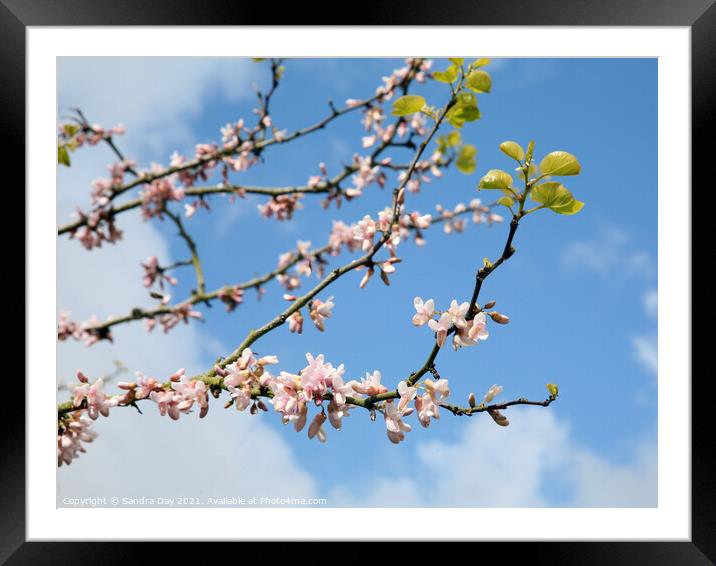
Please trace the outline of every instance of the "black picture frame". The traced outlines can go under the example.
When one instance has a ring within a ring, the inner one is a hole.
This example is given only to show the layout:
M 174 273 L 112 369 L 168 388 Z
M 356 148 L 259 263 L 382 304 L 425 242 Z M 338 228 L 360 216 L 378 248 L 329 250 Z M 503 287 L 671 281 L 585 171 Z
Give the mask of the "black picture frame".
M 716 92 L 716 11 L 713 0 L 602 0 L 545 0 L 535 1 L 497 0 L 478 2 L 467 0 L 433 3 L 422 0 L 400 1 L 372 5 L 361 14 L 361 21 L 351 25 L 441 25 L 686 26 L 691 28 L 692 48 L 692 157 L 693 187 L 701 178 L 704 191 L 710 188 L 705 178 L 713 160 L 706 134 L 714 131 L 713 104 Z M 316 15 L 323 13 L 336 19 L 336 6 L 309 10 L 302 4 L 284 4 L 271 16 L 277 20 L 267 22 L 265 5 L 219 1 L 155 0 L 151 2 L 130 0 L 0 0 L 0 114 L 5 147 L 1 156 L 6 175 L 11 177 L 2 189 L 19 200 L 13 212 L 20 208 L 28 215 L 19 187 L 25 187 L 24 168 L 10 165 L 24 163 L 25 135 L 25 34 L 27 26 L 140 25 L 215 25 L 304 24 L 316 25 Z M 484 562 L 495 559 L 541 564 L 713 564 L 716 559 L 716 470 L 710 419 L 711 399 L 706 392 L 709 373 L 694 373 L 692 381 L 692 533 L 691 542 L 570 542 L 490 543 L 458 555 Z M 146 555 L 149 544 L 25 542 L 25 403 L 4 393 L 3 409 L 1 488 L 3 494 L 0 516 L 0 560 L 7 564 L 62 564 L 77 561 L 126 564 Z M 210 559 L 219 561 L 229 551 L 227 559 L 241 560 L 234 547 L 213 544 Z M 165 561 L 181 559 L 186 547 L 175 544 L 161 551 Z M 20 320 L 20 300 L 6 301 L 7 316 Z M 371 550 L 366 559 L 379 559 Z M 24 306 L 33 299 L 26 295 Z M 673 188 L 683 192 L 687 187 Z M 20 277 L 16 267 L 14 277 Z

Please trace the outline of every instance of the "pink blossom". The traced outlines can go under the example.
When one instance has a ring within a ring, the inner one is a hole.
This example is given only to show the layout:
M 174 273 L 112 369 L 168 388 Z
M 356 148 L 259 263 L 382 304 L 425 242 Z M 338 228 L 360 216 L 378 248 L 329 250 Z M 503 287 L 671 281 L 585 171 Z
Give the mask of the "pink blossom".
M 359 284 L 360 289 L 365 288 L 370 279 L 374 274 L 374 269 L 372 268 L 368 268 L 365 275 L 364 275 Z M 360 269 L 364 266 L 360 266 L 362 267 L 356 269 Z
M 354 235 L 354 239 L 361 243 L 361 249 L 364 251 L 368 251 L 372 246 L 374 237 L 376 233 L 376 224 L 369 215 L 365 215 L 363 219 L 356 224 L 353 229 Z
M 281 413 L 285 424 L 300 417 L 302 398 L 298 396 L 301 389 L 301 380 L 299 376 L 282 371 L 279 376 L 274 379 L 270 385 L 273 395 L 271 402 L 277 412 Z
M 448 379 L 441 379 L 434 381 L 430 379 L 426 379 L 423 384 L 427 393 L 433 401 L 437 403 L 446 399 L 450 393 Z
M 334 368 L 331 364 L 326 362 L 322 354 L 314 358 L 310 353 L 306 353 L 306 357 L 308 364 L 300 373 L 301 382 L 306 400 L 310 401 L 315 398 L 320 401 L 327 392 L 329 388 L 333 386 L 334 378 L 341 380 L 340 383 L 342 385 L 342 377 L 345 371 L 342 363 L 338 368 Z
M 329 244 L 334 255 L 338 253 L 342 246 L 346 246 L 350 252 L 360 247 L 360 243 L 355 238 L 355 233 L 354 229 L 343 222 L 333 220 L 333 227 L 329 237 Z
M 415 400 L 415 408 L 417 412 L 417 417 L 421 425 L 426 428 L 429 426 L 431 418 L 438 419 L 440 418 L 439 407 L 428 393 L 418 396 Z
M 413 386 L 409 386 L 405 381 L 401 381 L 398 385 L 397 389 L 400 396 L 400 400 L 398 404 L 398 411 L 403 411 L 408 405 L 417 395 L 417 388 Z
M 97 433 L 90 429 L 92 421 L 87 419 L 84 411 L 77 411 L 72 414 L 62 419 L 58 428 L 57 451 L 58 466 L 68 465 L 82 453 L 87 452 L 82 443 L 92 443 L 97 436 Z
M 462 328 L 466 325 L 466 321 L 465 317 L 469 308 L 469 302 L 464 302 L 458 305 L 457 300 L 452 300 L 450 307 L 447 312 L 450 317 L 452 324 L 458 328 Z
M 219 290 L 218 298 L 225 304 L 227 312 L 231 312 L 244 301 L 244 290 L 237 286 L 238 287 L 226 287 L 220 291 Z
M 354 391 L 360 394 L 372 396 L 387 392 L 387 388 L 381 384 L 381 371 L 376 370 L 371 374 L 366 372 L 366 377 L 361 379 L 360 383 L 355 381 L 349 382 L 351 384 Z
M 143 285 L 148 288 L 151 287 L 158 279 L 160 288 L 164 289 L 164 281 L 172 285 L 176 285 L 177 281 L 174 277 L 167 275 L 159 265 L 158 260 L 156 256 L 149 256 L 145 262 L 141 264 L 144 269 Z
M 149 398 L 157 404 L 161 416 L 169 415 L 172 420 L 178 420 L 180 415 L 180 411 L 178 406 L 181 396 L 175 394 L 174 391 L 163 391 L 151 391 Z
M 347 416 L 349 416 L 349 411 L 350 407 L 347 405 L 342 405 L 338 403 L 333 399 L 329 404 L 327 409 L 327 413 L 328 419 L 330 423 L 335 429 L 340 430 L 342 425 L 342 419 Z
M 489 403 L 498 395 L 503 391 L 503 387 L 496 384 L 491 386 L 487 392 L 484 397 L 484 402 Z
M 354 390 L 351 382 L 345 383 L 340 375 L 334 374 L 331 379 L 330 385 L 333 395 L 333 401 L 339 406 L 344 406 L 347 402 L 347 397 L 351 395 Z
M 143 399 L 148 397 L 152 391 L 159 391 L 163 389 L 162 384 L 152 377 L 148 377 L 139 372 L 137 372 L 136 386 L 134 390 L 135 399 Z
M 263 205 L 258 205 L 258 209 L 261 215 L 267 218 L 275 217 L 279 221 L 289 220 L 292 219 L 294 211 L 303 208 L 302 204 L 298 201 L 304 196 L 301 192 L 294 194 L 285 194 L 276 196 Z
M 140 195 L 142 198 L 142 209 L 145 220 L 155 216 L 161 216 L 167 202 L 170 201 L 178 201 L 183 199 L 185 194 L 183 189 L 175 186 L 170 176 L 166 176 L 151 181 Z M 153 166 L 152 172 L 156 174 L 163 172 L 160 166 Z
M 476 345 L 479 340 L 486 340 L 489 336 L 486 326 L 486 317 L 484 313 L 480 312 L 471 320 L 467 322 L 462 328 L 458 328 L 453 338 L 453 347 L 456 351 L 460 347 Z
M 333 297 L 329 297 L 324 303 L 318 299 L 314 299 L 311 304 L 309 315 L 315 326 L 321 331 L 325 330 L 324 320 L 332 316 L 332 310 L 334 306 Z
M 172 384 L 172 388 L 176 393 L 177 411 L 188 413 L 195 402 L 199 405 L 200 409 L 199 417 L 202 418 L 208 413 L 208 390 L 206 384 L 200 380 L 191 380 L 183 379 L 179 382 Z
M 384 415 L 387 431 L 387 435 L 391 442 L 397 444 L 406 438 L 404 433 L 412 430 L 411 426 L 403 421 L 403 417 L 407 416 L 413 412 L 413 409 L 408 407 L 399 408 L 392 400 L 388 400 L 384 405 Z
M 412 323 L 416 326 L 422 326 L 432 319 L 435 313 L 435 304 L 433 299 L 430 299 L 424 303 L 422 297 L 414 297 L 414 305 L 416 312 L 412 319 Z
M 201 312 L 192 309 L 192 305 L 189 303 L 184 303 L 173 308 L 171 312 L 163 315 L 159 317 L 159 321 L 162 326 L 165 333 L 172 329 L 181 322 L 188 324 L 189 319 L 203 319 Z
M 316 437 L 320 442 L 325 443 L 326 439 L 326 434 L 322 426 L 326 419 L 326 416 L 323 412 L 316 414 L 308 430 L 308 435 L 309 439 Z
M 85 401 L 88 415 L 92 420 L 96 420 L 100 414 L 106 417 L 109 416 L 110 405 L 107 401 L 107 396 L 102 390 L 103 383 L 103 378 L 98 378 L 95 382 L 90 385 L 81 370 L 78 374 L 80 385 L 71 386 L 71 390 L 73 394 L 73 406 L 78 407 Z
M 230 385 L 226 388 L 229 390 L 231 396 L 234 400 L 235 404 L 237 410 L 242 411 L 246 409 L 250 405 L 251 401 L 251 397 L 250 388 L 245 386 L 240 388 L 234 387 Z
M 370 136 L 366 136 L 362 138 L 362 147 L 364 148 L 368 148 L 374 145 L 377 139 L 376 135 L 372 135 Z
M 289 331 L 292 333 L 302 334 L 304 318 L 300 311 L 300 310 L 293 313 L 289 316 L 287 320 L 289 327 Z
M 69 320 L 70 313 L 65 311 L 65 312 L 60 313 L 58 320 L 58 328 L 57 332 L 59 341 L 63 341 L 71 337 L 79 339 L 79 327 L 77 323 Z
M 300 405 L 298 417 L 294 421 L 294 428 L 296 432 L 300 432 L 304 427 L 307 421 L 307 407 L 305 403 L 301 403 Z
M 107 179 L 95 179 L 91 185 L 92 189 L 90 193 L 90 198 L 93 205 L 100 206 L 104 206 L 108 204 L 112 195 L 112 182 Z M 121 184 L 121 181 L 117 184 Z
M 452 318 L 450 314 L 444 313 L 437 322 L 433 319 L 428 321 L 428 327 L 437 334 L 436 339 L 438 347 L 442 347 L 444 345 L 448 332 L 452 326 Z

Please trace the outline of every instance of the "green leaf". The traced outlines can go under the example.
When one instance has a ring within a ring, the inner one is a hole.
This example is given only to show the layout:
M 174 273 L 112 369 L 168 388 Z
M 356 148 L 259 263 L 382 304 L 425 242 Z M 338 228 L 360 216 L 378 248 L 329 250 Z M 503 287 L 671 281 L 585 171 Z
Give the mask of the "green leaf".
M 457 128 L 462 128 L 466 122 L 472 122 L 478 120 L 481 116 L 479 111 L 477 108 L 463 107 L 454 107 L 447 114 L 446 118 L 451 125 Z
M 477 150 L 475 146 L 467 144 L 462 147 L 457 159 L 456 164 L 457 169 L 463 173 L 470 174 L 474 172 L 476 168 L 476 158 Z
M 543 175 L 568 176 L 580 174 L 581 167 L 576 157 L 571 154 L 564 151 L 554 151 L 545 156 L 540 164 L 540 169 Z
M 452 65 L 444 71 L 435 71 L 433 74 L 433 78 L 439 82 L 448 83 L 454 83 L 458 76 L 458 66 Z
M 68 149 L 63 145 L 58 145 L 58 163 L 69 167 L 71 164 Z
M 463 107 L 477 107 L 477 99 L 475 95 L 471 93 L 467 92 L 460 92 L 456 97 L 456 106 Z
M 489 171 L 480 181 L 479 186 L 480 189 L 495 189 L 504 190 L 512 186 L 513 180 L 511 176 L 506 172 L 498 169 L 494 169 Z
M 551 396 L 557 398 L 559 393 L 557 384 L 549 383 L 545 385 L 550 395 Z
M 489 58 L 479 58 L 472 62 L 471 66 L 474 68 L 482 67 L 487 65 L 491 63 Z
M 474 70 L 465 78 L 465 85 L 472 91 L 483 93 L 490 93 L 492 84 L 490 74 L 481 70 Z
M 460 67 L 464 64 L 464 59 L 462 58 L 449 58 L 449 59 L 455 66 Z
M 453 130 L 446 136 L 448 145 L 452 147 L 458 146 L 462 142 L 460 132 L 456 130 Z
M 413 95 L 406 95 L 399 98 L 393 103 L 392 110 L 392 114 L 395 116 L 404 116 L 416 113 L 420 111 L 426 103 L 425 98 L 421 96 Z
M 573 198 L 571 202 L 562 206 L 558 207 L 551 207 L 551 210 L 559 214 L 568 215 L 572 215 L 577 213 L 581 211 L 584 206 L 584 202 L 578 200 Z
M 71 137 L 75 135 L 81 128 L 79 125 L 72 123 L 67 123 L 63 125 L 63 132 L 69 137 Z
M 504 197 L 500 197 L 497 201 L 497 204 L 504 206 L 508 208 L 512 207 L 514 204 L 514 199 L 508 196 L 502 196 Z
M 480 113 L 477 107 L 477 100 L 475 95 L 471 93 L 461 93 L 457 95 L 455 105 L 451 108 L 446 117 L 450 124 L 457 128 L 461 128 L 465 122 L 471 122 L 480 118 Z
M 531 196 L 532 200 L 559 214 L 571 215 L 580 211 L 583 207 L 584 203 L 575 199 L 570 191 L 564 187 L 561 183 L 555 182 L 545 182 L 534 187 L 531 192 Z
M 259 63 L 264 61 L 268 58 L 252 58 L 252 61 L 256 63 Z
M 506 141 L 501 143 L 499 147 L 502 152 L 511 157 L 519 162 L 525 158 L 525 153 L 521 145 L 516 142 L 512 141 Z
M 528 146 L 526 154 L 526 160 L 531 162 L 533 155 L 535 143 L 532 139 L 528 144 Z

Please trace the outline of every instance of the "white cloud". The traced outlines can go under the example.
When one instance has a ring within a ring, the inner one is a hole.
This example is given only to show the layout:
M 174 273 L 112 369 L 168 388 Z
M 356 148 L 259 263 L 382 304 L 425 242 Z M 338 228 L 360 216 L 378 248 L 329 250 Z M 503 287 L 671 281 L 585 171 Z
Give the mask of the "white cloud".
M 647 291 L 644 295 L 644 306 L 645 312 L 648 316 L 652 318 L 656 318 L 658 311 L 658 292 L 655 288 Z
M 640 276 L 646 280 L 650 280 L 657 274 L 652 257 L 647 252 L 635 248 L 631 239 L 627 233 L 615 227 L 610 227 L 602 230 L 594 240 L 575 241 L 566 248 L 562 256 L 563 264 L 569 269 L 586 268 L 604 277 Z
M 295 462 L 289 441 L 256 418 L 223 409 L 221 401 L 215 401 L 207 418 L 199 421 L 197 414 L 185 415 L 178 423 L 159 416 L 156 408 L 147 403 L 141 416 L 130 408 L 116 408 L 108 419 L 102 418 L 93 425 L 100 436 L 77 461 L 58 470 L 58 505 L 64 497 L 123 497 L 230 496 L 315 497 L 316 482 Z M 199 65 L 196 60 L 163 60 L 161 65 L 115 60 L 110 66 L 106 59 L 86 60 L 81 64 L 60 64 L 60 88 L 62 99 L 82 106 L 93 120 L 113 124 L 121 120 L 136 132 L 128 136 L 128 155 L 139 155 L 150 146 L 163 150 L 190 134 L 187 117 L 200 111 L 206 94 L 213 88 L 224 88 L 226 96 L 238 96 L 230 87 L 247 82 L 234 61 L 234 74 L 227 75 L 227 60 Z M 123 241 L 88 253 L 77 242 L 61 237 L 58 243 L 57 307 L 72 310 L 72 318 L 82 320 L 95 313 L 101 318 L 147 304 L 147 292 L 141 285 L 140 261 L 151 253 L 166 261 L 171 259 L 168 244 L 152 224 L 143 222 L 138 215 L 126 214 L 122 219 Z M 101 343 L 89 348 L 73 341 L 57 344 L 57 382 L 67 384 L 79 367 L 92 377 L 110 373 L 117 358 L 131 369 L 164 378 L 183 365 L 191 375 L 206 368 L 217 355 L 216 341 L 202 334 L 200 324 L 179 327 L 166 336 L 156 331 L 149 336 L 140 324 L 130 324 L 114 329 L 115 344 Z M 113 159 L 104 147 L 84 149 L 73 155 L 73 166 L 58 173 L 58 221 L 65 222 L 74 204 L 86 204 L 90 180 L 104 174 L 104 165 Z M 155 131 L 148 138 L 140 134 Z
M 639 361 L 645 370 L 656 375 L 658 371 L 658 341 L 656 335 L 647 335 L 643 336 L 635 336 L 631 339 L 635 358 Z
M 218 95 L 231 102 L 253 95 L 248 87 L 259 67 L 246 59 L 224 58 L 162 58 L 142 57 L 88 58 L 60 58 L 58 68 L 60 116 L 66 115 L 71 107 L 81 107 L 89 120 L 109 126 L 124 122 L 128 132 L 122 139 L 122 146 L 134 151 L 149 150 L 155 152 L 166 152 L 195 142 L 191 123 Z M 217 138 L 219 127 L 224 124 L 216 124 Z
M 656 266 L 650 254 L 636 248 L 628 234 L 617 228 L 612 227 L 603 230 L 598 237 L 592 240 L 574 242 L 566 248 L 562 258 L 565 267 L 572 269 L 585 268 L 611 281 L 621 278 L 636 277 L 648 285 L 653 285 L 656 274 Z M 657 374 L 657 338 L 655 334 L 634 335 L 631 339 L 633 355 L 647 372 Z M 644 313 L 648 318 L 656 319 L 658 306 L 658 289 L 647 289 L 642 297 Z
M 474 417 L 466 423 L 454 442 L 432 441 L 417 446 L 415 462 L 410 473 L 396 477 L 382 477 L 373 482 L 367 491 L 336 488 L 331 497 L 333 503 L 359 506 L 534 507 L 554 505 L 598 507 L 611 506 L 655 506 L 657 493 L 655 445 L 648 441 L 634 450 L 633 461 L 623 465 L 613 464 L 586 449 L 573 439 L 567 426 L 557 420 L 551 411 L 528 410 L 510 415 L 512 424 L 506 428 L 497 427 L 489 418 Z

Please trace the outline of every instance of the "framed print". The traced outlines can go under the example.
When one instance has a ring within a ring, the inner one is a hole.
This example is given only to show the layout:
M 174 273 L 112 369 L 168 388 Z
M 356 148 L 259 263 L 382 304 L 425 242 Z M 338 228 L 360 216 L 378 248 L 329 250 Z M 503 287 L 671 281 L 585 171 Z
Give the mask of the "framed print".
M 131 561 L 139 541 L 349 541 L 356 546 L 382 540 L 494 542 L 478 549 L 482 557 L 519 553 L 536 562 L 708 564 L 716 558 L 713 477 L 704 378 L 691 370 L 692 174 L 704 173 L 708 145 L 699 135 L 711 127 L 714 10 L 711 2 L 654 3 L 646 13 L 638 3 L 454 4 L 451 9 L 396 4 L 351 26 L 269 22 L 219 5 L 2 1 L 3 119 L 11 143 L 5 152 L 6 172 L 22 187 L 26 220 L 25 384 L 8 377 L 6 435 L 2 558 L 9 564 L 51 564 L 82 556 Z M 19 302 L 8 294 L 8 321 Z

